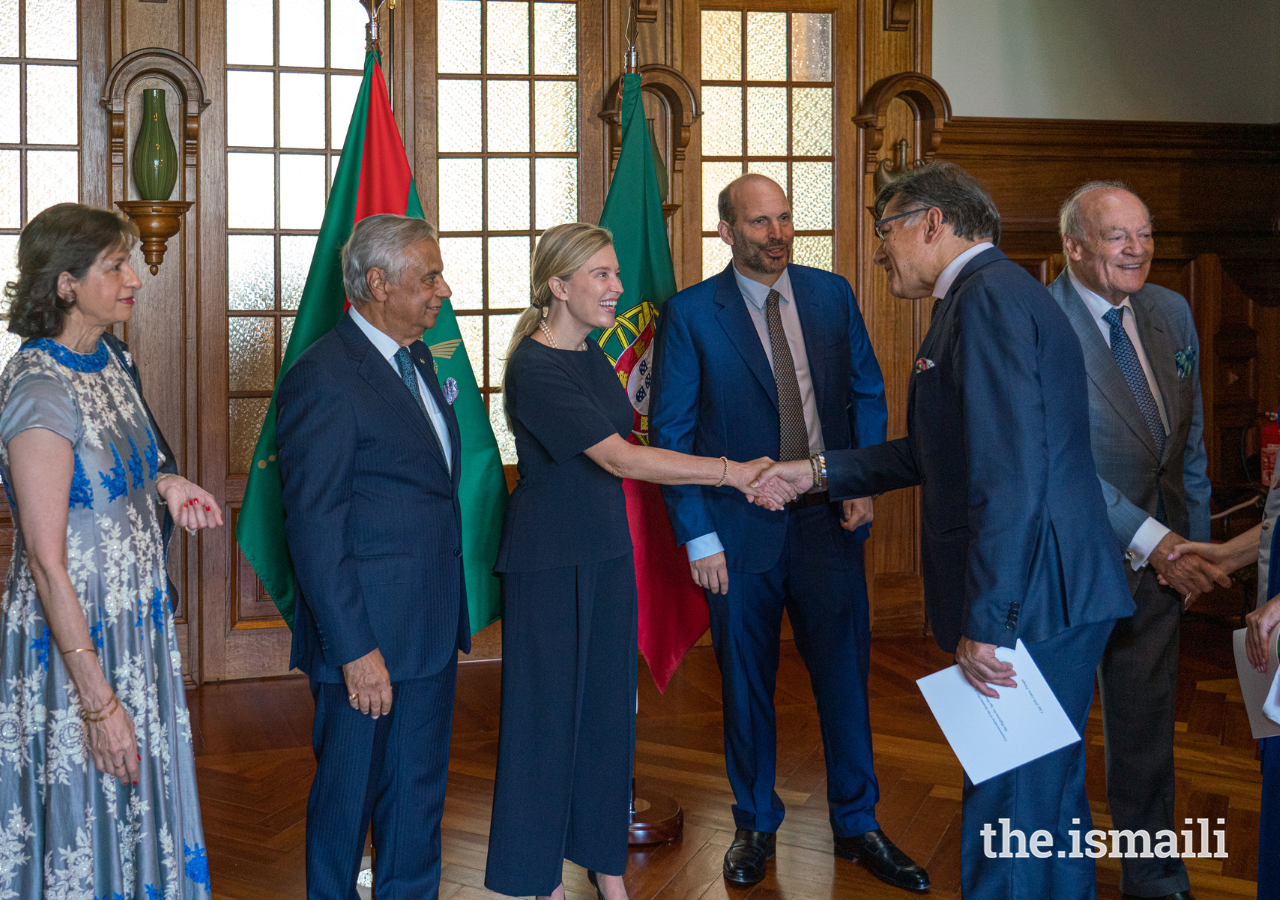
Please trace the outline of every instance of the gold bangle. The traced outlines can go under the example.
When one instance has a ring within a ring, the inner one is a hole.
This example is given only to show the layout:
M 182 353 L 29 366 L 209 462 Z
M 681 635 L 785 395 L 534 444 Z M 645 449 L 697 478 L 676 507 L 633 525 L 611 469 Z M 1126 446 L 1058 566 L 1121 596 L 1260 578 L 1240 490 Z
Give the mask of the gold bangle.
M 721 478 L 715 486 L 718 488 L 723 486 L 727 480 L 728 468 L 728 462 L 727 457 L 723 456 L 720 458 L 724 465 L 724 470 Z
M 104 721 L 110 718 L 119 707 L 119 699 L 113 694 L 111 701 L 102 709 L 94 712 L 86 712 L 85 719 L 89 722 L 96 723 Z
M 65 657 L 71 654 L 82 652 L 96 653 L 95 648 L 75 648 L 73 649 L 65 650 L 61 651 L 61 655 Z

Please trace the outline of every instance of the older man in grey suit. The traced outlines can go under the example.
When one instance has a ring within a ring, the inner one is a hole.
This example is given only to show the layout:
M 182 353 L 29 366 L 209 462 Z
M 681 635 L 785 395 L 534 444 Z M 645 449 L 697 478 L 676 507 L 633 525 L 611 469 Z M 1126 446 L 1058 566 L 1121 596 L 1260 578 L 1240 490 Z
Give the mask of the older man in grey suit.
M 1060 229 L 1068 267 L 1048 288 L 1069 317 L 1082 346 L 1089 379 L 1091 441 L 1094 458 L 1136 606 L 1135 615 L 1117 622 L 1099 667 L 1106 750 L 1108 800 L 1115 829 L 1145 830 L 1154 842 L 1159 830 L 1175 831 L 1173 735 L 1180 617 L 1185 600 L 1228 581 L 1219 568 L 1195 555 L 1169 562 L 1170 551 L 1185 538 L 1208 540 L 1210 495 L 1198 361 L 1199 345 L 1190 308 L 1181 294 L 1146 283 L 1154 251 L 1152 224 L 1146 204 L 1119 182 L 1091 182 L 1077 189 L 1061 208 Z M 1127 858 L 1122 861 L 1121 891 L 1127 897 L 1191 898 L 1188 875 L 1181 859 Z

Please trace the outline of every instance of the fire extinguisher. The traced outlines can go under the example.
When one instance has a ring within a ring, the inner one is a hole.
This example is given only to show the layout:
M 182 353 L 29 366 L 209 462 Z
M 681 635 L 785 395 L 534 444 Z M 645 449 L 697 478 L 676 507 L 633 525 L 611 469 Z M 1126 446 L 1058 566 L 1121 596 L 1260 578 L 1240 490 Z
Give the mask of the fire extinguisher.
M 1275 473 L 1278 451 L 1280 451 L 1280 426 L 1274 413 L 1268 413 L 1260 428 L 1259 435 L 1262 483 L 1266 486 L 1270 486 Z

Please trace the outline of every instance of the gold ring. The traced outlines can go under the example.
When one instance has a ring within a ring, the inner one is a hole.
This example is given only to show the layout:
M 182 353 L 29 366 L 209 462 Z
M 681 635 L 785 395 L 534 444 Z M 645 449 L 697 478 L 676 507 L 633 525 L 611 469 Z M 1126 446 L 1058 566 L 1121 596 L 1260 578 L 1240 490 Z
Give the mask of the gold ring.
M 354 701 L 358 699 L 358 694 L 356 693 L 349 693 L 348 697 L 350 701 Z

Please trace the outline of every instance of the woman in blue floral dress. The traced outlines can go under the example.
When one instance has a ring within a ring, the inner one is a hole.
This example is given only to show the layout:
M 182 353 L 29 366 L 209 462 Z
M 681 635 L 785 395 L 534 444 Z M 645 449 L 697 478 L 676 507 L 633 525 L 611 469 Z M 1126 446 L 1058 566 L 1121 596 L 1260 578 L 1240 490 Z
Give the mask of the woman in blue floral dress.
M 16 526 L 15 543 L 0 609 L 0 899 L 59 898 L 165 900 L 209 897 L 210 884 L 195 781 L 194 759 L 166 573 L 165 503 L 176 524 L 191 530 L 223 524 L 220 511 L 210 495 L 178 474 L 141 395 L 131 359 L 106 328 L 130 320 L 139 280 L 128 261 L 137 233 L 126 218 L 78 204 L 59 204 L 34 217 L 19 238 L 19 281 L 7 285 L 9 330 L 26 339 L 0 375 L 0 467 Z

